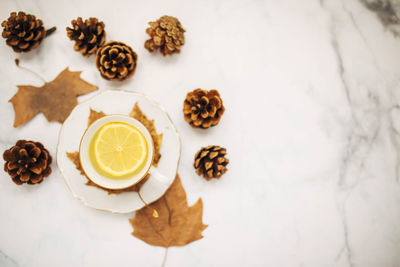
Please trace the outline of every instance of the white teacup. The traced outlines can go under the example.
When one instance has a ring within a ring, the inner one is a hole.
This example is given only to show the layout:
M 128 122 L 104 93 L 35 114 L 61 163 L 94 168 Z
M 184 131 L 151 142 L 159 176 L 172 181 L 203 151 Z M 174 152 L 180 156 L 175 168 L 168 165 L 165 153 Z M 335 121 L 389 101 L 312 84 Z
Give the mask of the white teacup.
M 79 150 L 80 158 L 80 162 L 83 170 L 89 179 L 94 183 L 104 188 L 111 189 L 123 189 L 134 185 L 141 181 L 149 172 L 153 176 L 161 183 L 164 183 L 165 177 L 158 172 L 152 165 L 154 153 L 154 147 L 152 138 L 149 132 L 144 125 L 137 120 L 125 115 L 108 115 L 97 120 L 88 127 L 81 140 Z M 89 152 L 89 147 L 94 134 L 104 125 L 111 122 L 123 122 L 137 128 L 144 136 L 148 146 L 148 151 L 147 158 L 141 170 L 123 179 L 112 179 L 101 174 L 95 169 L 90 159 Z

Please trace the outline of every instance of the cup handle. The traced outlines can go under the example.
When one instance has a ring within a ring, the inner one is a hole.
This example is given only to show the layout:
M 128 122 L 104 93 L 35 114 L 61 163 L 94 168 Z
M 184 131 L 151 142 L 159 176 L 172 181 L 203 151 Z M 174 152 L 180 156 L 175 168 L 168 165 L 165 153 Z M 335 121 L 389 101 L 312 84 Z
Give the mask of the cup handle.
M 167 185 L 169 185 L 169 181 L 168 181 L 166 176 L 162 174 L 153 166 L 152 165 L 149 171 L 150 175 L 155 178 L 156 181 L 161 184 L 169 186 Z

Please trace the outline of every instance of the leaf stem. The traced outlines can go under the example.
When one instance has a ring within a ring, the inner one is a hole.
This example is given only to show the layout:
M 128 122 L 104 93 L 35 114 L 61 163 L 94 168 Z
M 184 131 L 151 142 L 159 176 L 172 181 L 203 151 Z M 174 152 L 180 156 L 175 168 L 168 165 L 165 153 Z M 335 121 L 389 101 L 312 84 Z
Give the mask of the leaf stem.
M 145 201 L 144 200 L 141 195 L 140 192 L 137 192 L 142 202 L 147 206 L 148 206 L 148 203 Z
M 46 37 L 50 36 L 56 29 L 56 27 L 55 26 L 51 28 L 46 30 Z
M 141 191 L 137 192 L 141 200 L 145 205 L 145 206 L 150 207 L 148 203 L 145 201 L 144 200 L 141 195 L 140 192 Z M 158 218 L 159 216 L 159 215 L 156 209 L 152 208 L 153 212 L 153 216 L 154 218 Z
M 165 251 L 164 256 L 161 267 L 164 267 L 167 259 L 168 248 L 170 247 L 167 247 Z
M 33 74 L 39 78 L 43 83 L 46 83 L 45 79 L 41 76 L 35 72 L 25 67 L 20 65 L 20 61 L 17 57 L 15 60 L 16 67 L 17 66 L 19 68 L 29 72 Z

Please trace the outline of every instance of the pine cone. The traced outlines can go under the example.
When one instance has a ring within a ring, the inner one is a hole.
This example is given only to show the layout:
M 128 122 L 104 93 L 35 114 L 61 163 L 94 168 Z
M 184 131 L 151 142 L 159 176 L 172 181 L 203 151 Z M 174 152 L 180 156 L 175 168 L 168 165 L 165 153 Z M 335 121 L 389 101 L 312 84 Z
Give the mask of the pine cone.
M 18 53 L 23 52 L 28 52 L 33 49 L 37 47 L 45 37 L 51 34 L 56 28 L 54 27 L 46 31 L 43 26 L 42 20 L 36 18 L 34 15 L 26 14 L 23 12 L 12 12 L 7 20 L 3 21 L 1 25 L 4 28 L 2 33 L 2 37 L 6 39 L 7 45 L 11 46 L 14 51 Z
M 97 49 L 103 45 L 105 41 L 105 33 L 104 29 L 105 27 L 104 23 L 96 18 L 91 18 L 87 19 L 83 22 L 82 18 L 79 17 L 75 20 L 71 20 L 72 28 L 66 27 L 67 35 L 71 40 L 75 41 L 74 50 L 79 51 L 82 55 L 87 57 L 91 55 L 96 53 Z
M 210 90 L 210 91 L 199 89 L 193 91 L 188 93 L 184 102 L 183 110 L 186 121 L 193 127 L 199 127 L 204 129 L 218 124 L 225 110 L 222 100 L 217 90 Z
M 159 48 L 161 53 L 165 56 L 166 54 L 171 55 L 175 53 L 179 53 L 182 45 L 184 45 L 184 34 L 185 30 L 177 18 L 170 16 L 163 16 L 154 22 L 149 22 L 150 27 L 146 29 L 146 33 L 152 38 L 145 42 L 145 48 L 152 52 Z
M 4 169 L 11 177 L 14 182 L 19 185 L 24 183 L 31 184 L 36 184 L 42 182 L 44 178 L 50 175 L 51 171 L 50 163 L 53 161 L 49 153 L 40 142 L 29 141 L 23 140 L 19 140 L 16 145 L 7 150 L 2 154 L 5 161 Z
M 137 63 L 137 54 L 133 51 L 131 47 L 121 42 L 112 41 L 107 43 L 98 50 L 96 56 L 96 65 L 102 77 L 107 80 L 117 80 L 121 81 L 131 77 L 134 73 Z
M 226 153 L 226 149 L 221 147 L 212 145 L 212 146 L 203 147 L 200 151 L 197 152 L 195 156 L 194 167 L 198 175 L 202 175 L 205 179 L 209 180 L 213 178 L 220 178 L 227 170 L 226 166 L 230 161 L 225 157 Z

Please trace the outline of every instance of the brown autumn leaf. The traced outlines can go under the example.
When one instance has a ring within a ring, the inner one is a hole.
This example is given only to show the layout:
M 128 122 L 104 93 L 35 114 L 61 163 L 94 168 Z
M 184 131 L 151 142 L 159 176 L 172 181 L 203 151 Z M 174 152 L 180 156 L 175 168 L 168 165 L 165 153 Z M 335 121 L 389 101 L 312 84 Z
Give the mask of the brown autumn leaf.
M 100 111 L 101 112 L 98 112 L 92 109 L 90 109 L 90 114 L 88 120 L 88 127 L 94 122 L 99 119 L 105 116 L 106 116 L 106 114 Z
M 158 134 L 156 130 L 154 120 L 149 120 L 139 107 L 137 102 L 134 106 L 134 107 L 129 115 L 137 120 L 143 124 L 147 129 L 151 135 L 153 140 L 154 146 L 154 155 L 153 164 L 156 168 L 157 166 L 159 161 L 161 157 L 160 150 L 163 135 L 162 134 Z
M 80 162 L 79 156 L 79 152 L 75 151 L 77 152 L 66 153 L 68 158 L 73 162 L 76 168 L 87 180 L 86 185 L 90 186 L 94 186 L 108 192 L 108 194 L 119 194 L 125 192 L 140 192 L 141 187 L 146 183 L 150 176 L 149 174 L 138 183 L 130 187 L 124 189 L 120 189 L 116 190 L 103 188 L 94 183 L 87 177 L 82 168 Z M 157 134 L 154 124 L 154 120 L 149 120 L 144 114 L 136 103 L 133 109 L 130 114 L 130 116 L 140 121 L 147 128 L 151 135 L 154 143 L 158 145 L 155 145 L 155 153 L 157 155 L 157 163 L 155 159 L 156 155 L 153 161 L 153 165 L 156 166 L 161 156 L 159 151 L 161 144 L 162 138 L 162 134 Z M 106 116 L 106 114 L 100 111 L 100 112 L 90 109 L 90 113 L 88 119 L 88 127 L 95 121 L 100 118 Z
M 136 216 L 129 221 L 134 229 L 132 235 L 151 245 L 164 247 L 177 246 L 182 246 L 202 238 L 202 231 L 208 226 L 202 223 L 203 204 L 201 198 L 190 208 L 187 204 L 186 194 L 179 177 L 178 174 L 173 183 L 161 199 L 143 208 L 136 212 Z M 153 215 L 155 209 L 158 213 L 158 217 Z
M 76 97 L 97 90 L 97 86 L 91 84 L 85 81 L 80 78 L 80 71 L 76 72 L 72 72 L 65 68 L 52 82 L 46 82 L 42 87 L 38 87 L 26 85 L 18 85 L 18 92 L 9 100 L 13 105 L 15 114 L 14 127 L 17 127 L 25 123 L 30 120 L 39 113 L 42 112 L 48 121 L 53 121 L 64 122 L 72 110 L 78 103 Z
M 67 152 L 67 157 L 72 161 L 76 168 L 81 174 L 86 176 L 85 172 L 84 172 L 82 167 L 81 166 L 79 155 L 79 152 L 70 152 L 72 153 Z
M 150 176 L 149 174 L 138 183 L 130 187 L 122 189 L 115 190 L 111 189 L 107 189 L 99 186 L 91 181 L 86 175 L 81 166 L 79 156 L 79 152 L 70 152 L 72 153 L 66 152 L 67 156 L 73 163 L 78 171 L 80 171 L 81 175 L 85 176 L 87 180 L 86 185 L 93 186 L 99 188 L 108 192 L 108 194 L 119 194 L 123 192 L 139 192 L 144 183 L 147 182 L 147 181 Z
M 132 186 L 122 189 L 107 189 L 100 186 L 94 183 L 90 180 L 88 179 L 86 183 L 86 185 L 90 186 L 94 186 L 98 188 L 102 189 L 108 192 L 109 196 L 111 194 L 119 194 L 125 192 L 136 192 L 140 195 L 138 196 L 141 197 L 140 192 L 141 187 L 146 183 L 150 176 L 150 174 L 147 174 L 140 182 Z M 147 204 L 146 202 L 143 203 Z

